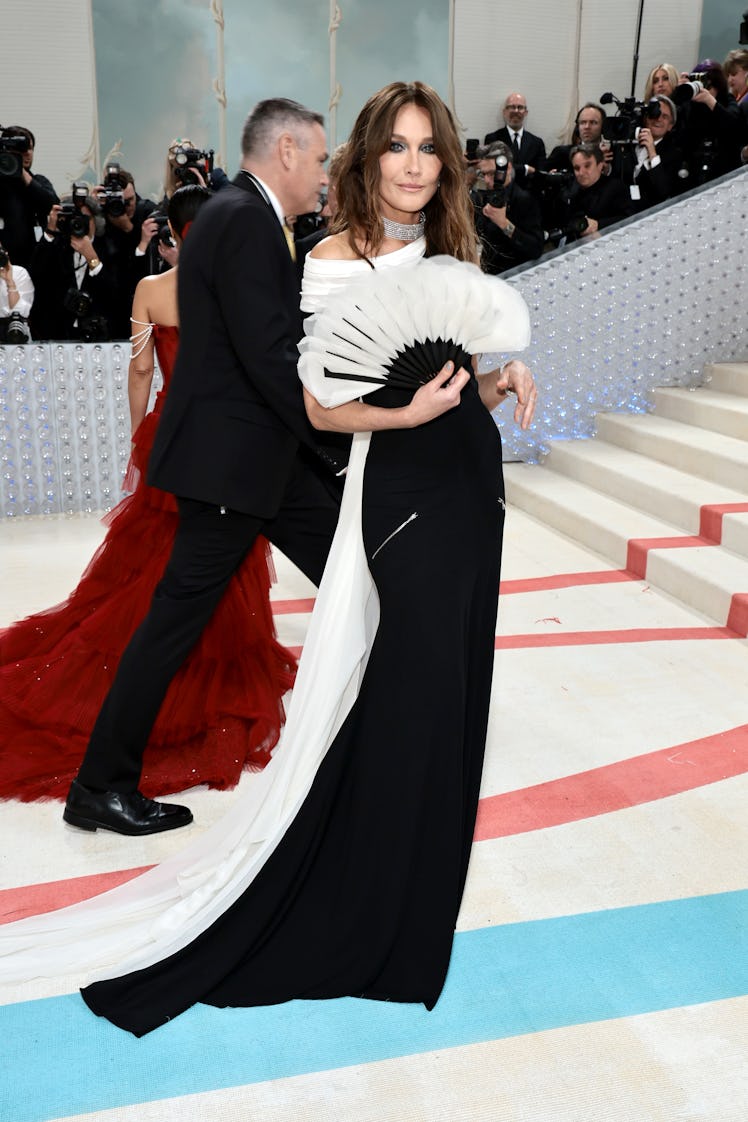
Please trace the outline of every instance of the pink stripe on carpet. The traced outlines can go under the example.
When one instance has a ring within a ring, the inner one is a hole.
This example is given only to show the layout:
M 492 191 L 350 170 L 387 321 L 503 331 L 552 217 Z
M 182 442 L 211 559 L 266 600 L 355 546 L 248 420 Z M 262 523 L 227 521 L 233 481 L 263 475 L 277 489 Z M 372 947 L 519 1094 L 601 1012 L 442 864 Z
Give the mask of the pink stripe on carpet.
M 0 923 L 6 923 L 32 915 L 43 914 L 95 896 L 132 879 L 146 871 L 150 866 L 136 868 L 43 883 L 0 891 Z
M 495 649 L 511 649 L 632 643 L 667 641 L 729 639 L 740 638 L 734 627 L 708 627 L 676 628 L 651 628 L 587 631 L 497 636 L 495 640 Z
M 483 841 L 551 827 L 596 816 L 659 799 L 748 772 L 748 724 L 715 735 L 501 795 L 480 799 L 474 840 Z M 28 915 L 41 914 L 96 895 L 146 872 L 146 867 L 45 883 L 0 891 L 0 923 L 6 923 Z
M 748 769 L 748 724 L 717 734 L 520 790 L 485 798 L 480 801 L 474 840 L 482 841 L 546 828 L 601 815 L 674 795 L 745 773 Z

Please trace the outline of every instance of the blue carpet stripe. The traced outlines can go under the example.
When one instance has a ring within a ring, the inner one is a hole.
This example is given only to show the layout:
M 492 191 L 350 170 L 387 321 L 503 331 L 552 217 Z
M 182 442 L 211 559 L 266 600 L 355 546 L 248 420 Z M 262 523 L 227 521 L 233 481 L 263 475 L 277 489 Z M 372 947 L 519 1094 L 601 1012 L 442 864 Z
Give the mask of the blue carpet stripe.
M 328 1002 L 297 1002 L 261 1009 L 217 1010 L 200 1006 L 139 1041 L 91 1015 L 77 994 L 0 1007 L 0 1029 L 4 1053 L 0 1117 L 15 1122 L 42 1122 L 63 1116 L 275 1079 L 551 1029 L 725 999 L 748 994 L 748 891 L 718 894 L 458 933 L 445 992 L 432 1014 L 419 1007 L 345 999 Z

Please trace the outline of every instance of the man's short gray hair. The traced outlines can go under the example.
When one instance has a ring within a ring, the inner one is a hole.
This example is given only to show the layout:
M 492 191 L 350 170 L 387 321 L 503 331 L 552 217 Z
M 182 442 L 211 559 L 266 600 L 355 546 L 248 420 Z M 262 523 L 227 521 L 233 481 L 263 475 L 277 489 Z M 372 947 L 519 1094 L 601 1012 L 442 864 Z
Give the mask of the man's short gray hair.
M 315 124 L 324 126 L 324 116 L 292 100 L 283 98 L 262 100 L 251 111 L 245 122 L 242 133 L 242 156 L 247 157 L 265 157 L 280 135 L 287 132 L 293 135 L 300 147 L 306 147 L 308 128 Z
M 477 158 L 481 160 L 488 159 L 494 159 L 498 156 L 504 156 L 513 166 L 514 160 L 514 155 L 512 149 L 502 141 L 493 141 L 490 145 L 479 148 L 476 154 Z

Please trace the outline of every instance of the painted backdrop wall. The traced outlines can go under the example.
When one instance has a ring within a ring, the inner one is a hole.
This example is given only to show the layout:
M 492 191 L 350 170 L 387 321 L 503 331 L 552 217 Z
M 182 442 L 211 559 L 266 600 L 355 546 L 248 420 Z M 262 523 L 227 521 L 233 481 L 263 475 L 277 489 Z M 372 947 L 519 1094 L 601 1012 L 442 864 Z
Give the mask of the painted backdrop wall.
M 188 137 L 198 144 L 219 149 L 218 104 L 210 86 L 216 74 L 218 28 L 208 0 L 92 0 L 99 104 L 99 128 L 102 158 L 121 139 L 121 163 L 134 173 L 141 195 L 159 192 L 168 142 L 175 137 Z M 239 163 L 239 136 L 246 113 L 257 100 L 271 96 L 289 96 L 329 116 L 330 0 L 283 0 L 282 4 L 223 0 L 228 152 L 222 153 L 227 171 L 232 175 Z M 337 110 L 337 140 L 345 139 L 360 107 L 372 91 L 395 79 L 422 78 L 446 97 L 449 56 L 449 0 L 339 0 L 342 16 L 337 34 L 337 79 L 343 91 Z

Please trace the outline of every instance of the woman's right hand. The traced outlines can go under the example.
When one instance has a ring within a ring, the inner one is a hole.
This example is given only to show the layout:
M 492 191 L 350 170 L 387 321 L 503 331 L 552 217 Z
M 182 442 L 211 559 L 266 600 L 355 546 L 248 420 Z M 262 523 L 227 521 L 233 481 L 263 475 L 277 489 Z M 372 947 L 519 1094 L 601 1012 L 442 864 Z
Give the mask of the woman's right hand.
M 470 379 L 470 375 L 464 368 L 454 373 L 454 365 L 450 360 L 436 376 L 418 390 L 410 403 L 404 410 L 407 427 L 415 427 L 432 420 L 459 405 L 461 392 Z

